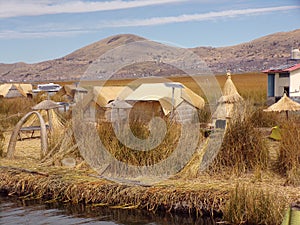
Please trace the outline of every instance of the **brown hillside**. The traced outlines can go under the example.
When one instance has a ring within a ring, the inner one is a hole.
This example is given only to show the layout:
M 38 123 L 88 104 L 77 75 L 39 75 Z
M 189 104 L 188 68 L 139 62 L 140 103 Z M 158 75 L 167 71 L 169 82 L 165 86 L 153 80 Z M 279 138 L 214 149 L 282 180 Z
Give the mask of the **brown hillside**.
M 241 73 L 255 71 L 259 71 L 274 66 L 286 63 L 290 56 L 291 48 L 300 48 L 300 29 L 294 31 L 277 33 L 256 39 L 250 42 L 245 43 L 233 46 L 216 48 L 210 47 L 199 47 L 191 49 L 203 59 L 215 74 L 224 73 L 226 69 L 231 69 L 233 73 Z M 16 81 L 25 81 L 29 82 L 36 81 L 65 80 L 78 80 L 91 63 L 104 53 L 114 48 L 130 42 L 145 40 L 144 38 L 129 34 L 123 34 L 106 38 L 102 40 L 77 50 L 72 53 L 61 58 L 33 64 L 18 63 L 12 64 L 0 64 L 0 81 L 6 82 L 11 80 Z M 180 72 L 171 66 L 153 62 L 151 63 L 141 63 L 136 65 L 132 65 L 118 72 L 116 78 L 129 78 L 145 76 L 165 76 L 180 75 Z
M 210 66 L 215 73 L 225 73 L 226 68 L 231 70 L 236 73 L 258 71 L 270 68 L 270 67 L 286 63 L 290 57 L 292 48 L 300 48 L 300 29 L 288 32 L 281 32 L 262 37 L 249 42 L 233 46 L 216 48 L 210 47 L 199 47 L 191 49 L 197 54 Z
M 144 40 L 143 38 L 134 35 L 126 34 L 118 35 L 104 39 L 87 46 L 75 51 L 72 53 L 61 58 L 42 62 L 33 64 L 18 63 L 14 64 L 0 64 L 0 80 L 5 81 L 13 80 L 16 81 L 22 81 L 24 80 L 29 81 L 64 80 L 74 80 L 79 79 L 84 72 L 91 63 L 100 56 L 107 51 L 114 48 L 127 43 L 135 41 Z

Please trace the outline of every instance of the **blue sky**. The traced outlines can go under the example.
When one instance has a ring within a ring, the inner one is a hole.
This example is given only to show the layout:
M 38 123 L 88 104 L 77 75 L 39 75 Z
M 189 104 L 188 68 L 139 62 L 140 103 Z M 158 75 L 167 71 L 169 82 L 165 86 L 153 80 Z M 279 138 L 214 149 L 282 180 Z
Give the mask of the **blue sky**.
M 129 33 L 141 36 L 156 41 L 182 47 L 210 46 L 214 47 L 229 46 L 253 40 L 262 36 L 277 32 L 294 30 L 300 28 L 300 0 L 185 0 L 8 0 L 0 0 L 0 63 L 7 63 L 22 62 L 31 63 L 58 58 L 87 45 L 112 35 L 123 33 Z

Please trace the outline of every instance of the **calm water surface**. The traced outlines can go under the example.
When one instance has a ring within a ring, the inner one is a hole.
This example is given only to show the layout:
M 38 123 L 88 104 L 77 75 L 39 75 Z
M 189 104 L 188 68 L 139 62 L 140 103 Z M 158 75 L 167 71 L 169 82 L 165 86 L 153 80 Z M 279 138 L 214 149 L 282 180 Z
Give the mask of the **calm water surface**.
M 10 197 L 0 195 L 0 224 L 7 225 L 15 225 L 19 224 L 30 225 L 73 225 L 86 224 L 91 225 L 95 224 L 106 225 L 142 225 L 146 224 L 151 225 L 183 225 L 188 224 L 211 225 L 215 224 L 210 218 L 195 218 L 183 215 L 175 215 L 165 214 L 158 215 L 142 210 L 130 210 L 112 209 L 104 207 L 94 207 L 81 205 L 59 204 L 47 204 L 36 201 L 25 201 Z

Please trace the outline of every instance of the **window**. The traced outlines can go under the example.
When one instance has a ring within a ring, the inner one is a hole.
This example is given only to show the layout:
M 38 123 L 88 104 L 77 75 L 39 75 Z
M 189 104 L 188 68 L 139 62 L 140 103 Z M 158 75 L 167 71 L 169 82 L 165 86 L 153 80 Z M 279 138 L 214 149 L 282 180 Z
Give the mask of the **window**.
M 290 74 L 287 72 L 282 72 L 284 73 L 279 73 L 279 78 L 289 78 Z

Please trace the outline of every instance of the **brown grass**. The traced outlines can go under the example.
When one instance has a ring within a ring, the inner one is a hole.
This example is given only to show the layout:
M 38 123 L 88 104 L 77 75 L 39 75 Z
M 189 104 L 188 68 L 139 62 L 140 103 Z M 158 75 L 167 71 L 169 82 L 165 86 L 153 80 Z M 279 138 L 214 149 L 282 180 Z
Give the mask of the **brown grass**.
M 253 100 L 256 104 L 263 104 L 266 100 L 267 92 L 267 75 L 262 73 L 247 73 L 243 74 L 238 74 L 232 75 L 232 79 L 242 97 Z M 133 88 L 137 87 L 140 82 L 151 83 L 161 82 L 161 79 L 155 78 L 147 78 L 145 79 L 139 80 L 139 82 L 133 82 L 136 80 L 134 79 L 110 80 L 106 81 L 81 81 L 81 85 L 96 85 L 117 86 L 124 86 L 129 85 Z M 170 79 L 171 81 L 178 82 L 182 83 L 196 93 L 203 97 L 204 97 L 203 92 L 193 78 L 189 76 L 182 76 L 180 77 L 168 77 L 165 79 Z M 223 88 L 226 80 L 226 75 L 217 75 L 216 78 L 220 85 L 220 88 Z
M 233 173 L 239 175 L 248 172 L 253 172 L 257 168 L 264 170 L 268 168 L 268 161 L 269 159 L 267 147 L 265 143 L 259 130 L 257 130 L 253 124 L 251 119 L 252 113 L 253 108 L 246 104 L 244 107 L 246 110 L 239 111 L 235 110 L 236 112 L 236 116 L 230 120 L 227 125 L 227 128 L 220 151 L 217 156 L 213 163 L 210 167 L 210 171 L 221 172 L 219 171 L 228 170 L 229 173 Z
M 282 139 L 280 143 L 279 154 L 277 165 L 277 169 L 281 175 L 286 176 L 287 180 L 287 184 L 299 186 L 300 184 L 300 147 L 299 149 L 300 143 L 300 136 L 299 123 L 293 120 L 289 120 L 284 123 L 281 127 L 281 133 Z
M 33 100 L 29 98 L 17 98 L 9 99 L 1 98 L 0 101 L 0 122 L 3 129 L 9 129 L 16 125 L 16 124 L 22 117 L 24 115 L 28 112 L 31 111 L 31 107 L 35 104 Z
M 172 123 L 167 123 L 167 131 L 166 136 L 160 145 L 157 147 L 148 151 L 143 151 L 131 149 L 127 147 L 122 143 L 118 139 L 115 135 L 115 133 L 111 123 L 100 123 L 98 127 L 99 136 L 106 149 L 118 160 L 125 163 L 132 165 L 138 166 L 142 166 L 153 165 L 163 160 L 168 157 L 173 151 L 176 147 L 180 136 L 180 124 Z M 131 125 L 131 130 L 135 136 L 145 140 L 149 137 L 149 132 L 148 127 L 141 123 L 137 121 Z M 153 143 L 149 143 L 148 142 L 149 146 Z M 154 132 L 159 132 L 155 130 Z M 145 145 L 145 150 L 147 147 Z
M 283 218 L 283 214 L 288 203 L 285 196 L 279 196 L 271 192 L 261 189 L 257 189 L 251 185 L 241 185 L 237 184 L 235 189 L 230 192 L 230 200 L 226 204 L 224 211 L 224 219 L 232 224 L 265 224 L 280 225 Z

